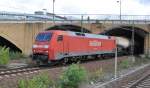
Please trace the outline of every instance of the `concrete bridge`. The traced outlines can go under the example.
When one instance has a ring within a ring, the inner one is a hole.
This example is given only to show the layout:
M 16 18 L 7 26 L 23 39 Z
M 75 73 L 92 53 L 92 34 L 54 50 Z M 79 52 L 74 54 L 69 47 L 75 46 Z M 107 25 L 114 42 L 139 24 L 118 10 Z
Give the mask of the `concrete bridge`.
M 122 20 L 121 22 L 118 20 L 97 20 L 95 21 L 83 21 L 83 23 L 82 23 L 79 21 L 75 21 L 68 24 L 67 22 L 67 25 L 74 25 L 75 29 L 69 29 L 68 27 L 68 30 L 81 31 L 85 32 L 82 27 L 84 27 L 85 28 L 93 33 L 98 33 L 96 34 L 103 32 L 106 34 L 116 36 L 122 36 L 131 39 L 133 38 L 133 34 L 134 32 L 134 36 L 135 42 L 138 42 L 138 45 L 135 46 L 134 49 L 135 52 L 141 54 L 145 53 L 149 53 L 150 41 L 149 30 L 150 32 L 150 21 L 138 20 Z M 38 32 L 48 29 L 53 26 L 55 25 L 51 22 L 53 21 L 0 21 L 0 45 L 3 46 L 7 46 L 11 48 L 11 50 L 14 50 L 22 52 L 27 55 L 31 54 L 32 53 L 31 48 L 32 50 L 32 44 L 34 43 L 34 39 Z M 57 22 L 54 24 L 60 25 L 63 23 L 61 22 Z M 81 27 L 81 28 L 78 26 L 83 26 Z M 63 24 L 65 23 L 64 21 Z

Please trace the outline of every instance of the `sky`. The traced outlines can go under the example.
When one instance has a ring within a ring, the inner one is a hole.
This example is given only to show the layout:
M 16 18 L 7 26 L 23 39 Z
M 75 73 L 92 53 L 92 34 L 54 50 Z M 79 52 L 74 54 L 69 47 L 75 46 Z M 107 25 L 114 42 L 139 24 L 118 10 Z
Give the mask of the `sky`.
M 119 14 L 120 12 L 120 4 L 116 2 L 118 1 L 116 0 L 55 0 L 55 13 L 58 14 Z M 53 0 L 0 0 L 0 11 L 16 12 L 25 13 L 34 13 L 34 11 L 42 11 L 42 9 L 47 9 L 47 12 L 51 12 L 52 14 L 52 4 Z M 121 14 L 128 15 L 150 15 L 150 0 L 121 0 Z

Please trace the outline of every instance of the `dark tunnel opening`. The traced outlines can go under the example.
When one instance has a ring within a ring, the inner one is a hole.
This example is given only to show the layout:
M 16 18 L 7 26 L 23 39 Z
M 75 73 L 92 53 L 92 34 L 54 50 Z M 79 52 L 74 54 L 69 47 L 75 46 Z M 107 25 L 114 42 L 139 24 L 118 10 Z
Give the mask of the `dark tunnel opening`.
M 142 29 L 135 27 L 134 28 L 134 33 L 133 32 L 132 30 L 133 28 L 129 26 L 124 26 L 126 27 L 122 27 L 114 28 L 110 30 L 105 31 L 103 34 L 113 36 L 124 37 L 130 40 L 131 45 L 126 49 L 128 53 L 129 52 L 131 55 L 132 51 L 131 49 L 132 45 L 132 41 L 131 43 L 133 36 L 132 38 L 133 34 L 134 34 L 134 45 L 132 46 L 134 47 L 133 50 L 134 48 L 133 54 L 135 55 L 144 54 L 144 45 L 145 37 L 147 33 L 147 32 Z
M 0 45 L 1 47 L 5 47 L 9 48 L 11 52 L 18 52 L 22 53 L 22 51 L 16 46 L 12 43 L 6 39 L 0 36 Z
M 69 31 L 82 32 L 86 33 L 90 33 L 92 32 L 87 29 L 80 26 L 67 24 L 62 24 L 60 25 L 56 25 L 48 28 L 45 30 L 60 30 Z

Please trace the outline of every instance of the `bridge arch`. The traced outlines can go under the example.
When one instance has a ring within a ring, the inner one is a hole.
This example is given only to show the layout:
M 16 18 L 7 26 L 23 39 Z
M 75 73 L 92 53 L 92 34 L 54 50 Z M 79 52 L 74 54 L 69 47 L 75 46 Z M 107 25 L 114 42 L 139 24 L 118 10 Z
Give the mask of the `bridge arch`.
M 4 46 L 9 48 L 11 50 L 9 51 L 17 52 L 21 52 L 22 54 L 22 50 L 13 43 L 7 39 L 0 35 L 0 46 L 3 47 L 4 47 Z
M 134 43 L 135 41 L 134 48 L 134 54 L 143 54 L 144 52 L 144 48 L 145 38 L 148 33 L 148 32 L 141 28 L 137 27 L 133 26 L 135 27 L 131 26 L 117 26 L 119 27 L 115 27 L 108 30 L 104 32 L 103 33 L 103 34 L 112 36 L 116 36 L 128 38 L 131 42 L 132 39 L 132 35 L 133 31 L 131 30 L 134 30 Z M 130 53 L 131 51 L 131 45 L 128 50 L 129 50 Z

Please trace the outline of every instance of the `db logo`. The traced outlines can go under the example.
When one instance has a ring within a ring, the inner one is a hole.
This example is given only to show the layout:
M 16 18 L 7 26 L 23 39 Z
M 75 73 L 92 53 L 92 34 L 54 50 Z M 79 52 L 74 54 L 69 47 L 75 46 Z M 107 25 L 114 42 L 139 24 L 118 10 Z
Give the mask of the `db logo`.
M 89 41 L 89 46 L 101 46 L 103 44 L 99 41 Z

